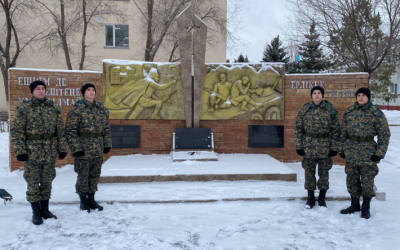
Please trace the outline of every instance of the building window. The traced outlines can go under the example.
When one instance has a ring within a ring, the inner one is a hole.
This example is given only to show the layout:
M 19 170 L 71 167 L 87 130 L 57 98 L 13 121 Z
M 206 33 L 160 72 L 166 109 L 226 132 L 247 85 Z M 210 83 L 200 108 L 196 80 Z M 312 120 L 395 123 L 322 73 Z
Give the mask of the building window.
M 395 84 L 391 85 L 390 91 L 392 94 L 396 94 L 396 96 L 398 92 L 397 89 L 397 85 L 399 84 Z
M 129 25 L 108 24 L 110 25 L 105 25 L 105 46 L 108 47 L 121 47 L 128 48 L 129 46 Z

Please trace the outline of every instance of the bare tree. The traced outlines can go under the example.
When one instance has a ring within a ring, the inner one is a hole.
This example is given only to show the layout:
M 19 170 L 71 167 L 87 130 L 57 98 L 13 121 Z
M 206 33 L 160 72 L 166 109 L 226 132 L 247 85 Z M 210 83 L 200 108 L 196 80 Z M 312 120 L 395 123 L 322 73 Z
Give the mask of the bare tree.
M 395 40 L 399 38 L 400 26 L 400 0 L 338 0 L 334 1 L 320 0 L 287 0 L 292 6 L 295 13 L 293 20 L 297 28 L 308 27 L 311 22 L 315 21 L 324 43 L 347 68 L 372 74 L 385 60 L 393 48 Z M 300 29 L 292 29 L 297 32 Z
M 51 15 L 53 22 L 50 22 L 51 30 L 47 37 L 46 43 L 54 53 L 61 49 L 64 55 L 67 68 L 72 71 L 73 67 L 73 62 L 72 57 L 78 57 L 79 64 L 78 69 L 80 70 L 84 69 L 84 65 L 88 48 L 86 41 L 87 32 L 90 27 L 96 29 L 98 24 L 93 20 L 97 17 L 102 17 L 108 15 L 116 16 L 122 19 L 124 18 L 123 14 L 116 6 L 112 0 L 60 0 L 55 3 L 50 1 L 34 0 L 40 5 Z M 68 39 L 74 40 L 75 36 L 81 41 L 78 47 L 76 46 L 78 43 L 69 44 Z
M 2 15 L 1 19 L 5 20 L 4 26 L 1 27 L 0 46 L 0 67 L 4 83 L 7 102 L 9 99 L 8 94 L 8 69 L 17 66 L 17 60 L 25 48 L 33 41 L 39 38 L 41 34 L 45 31 L 39 27 L 34 27 L 33 22 L 29 22 L 29 19 L 33 19 L 35 7 L 30 0 L 0 0 L 1 10 L 0 15 Z
M 144 61 L 153 61 L 161 46 L 170 52 L 169 61 L 176 61 L 174 54 L 178 46 L 178 35 L 176 31 L 176 24 L 175 19 L 188 5 L 192 5 L 196 15 L 202 20 L 209 24 L 209 33 L 207 39 L 208 44 L 212 46 L 216 42 L 226 42 L 226 40 L 220 41 L 215 41 L 215 34 L 222 33 L 222 37 L 227 37 L 235 42 L 240 40 L 227 28 L 227 10 L 221 7 L 218 1 L 208 0 L 160 0 L 156 1 L 152 0 L 132 0 L 142 15 L 141 21 L 143 24 L 143 32 L 146 39 L 146 43 L 144 51 Z M 231 14 L 232 18 L 239 18 L 242 10 L 240 1 L 230 0 L 235 8 L 231 8 L 235 13 Z M 232 25 L 236 28 L 239 26 Z

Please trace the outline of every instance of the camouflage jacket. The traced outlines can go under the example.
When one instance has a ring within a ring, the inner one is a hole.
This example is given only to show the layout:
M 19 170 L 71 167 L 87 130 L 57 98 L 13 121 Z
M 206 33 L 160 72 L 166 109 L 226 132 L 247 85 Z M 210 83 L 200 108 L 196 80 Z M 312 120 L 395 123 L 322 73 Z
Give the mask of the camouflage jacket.
M 46 97 L 44 103 L 38 102 L 40 101 L 33 97 L 29 100 L 24 102 L 17 108 L 11 127 L 11 139 L 15 154 L 16 155 L 28 154 L 29 159 L 34 159 L 40 155 L 37 151 L 43 152 L 47 155 L 56 157 L 59 152 L 68 152 L 66 140 L 64 133 L 64 126 L 60 107 L 54 106 L 54 103 Z M 44 135 L 47 134 L 55 134 L 56 136 L 51 139 L 43 140 L 26 140 L 26 136 L 31 135 Z
M 371 103 L 370 102 L 360 108 L 357 102 L 345 111 L 341 129 L 341 147 L 339 151 L 341 153 L 345 153 L 346 158 L 346 162 L 348 162 L 359 165 L 364 164 L 372 164 L 370 159 L 372 155 L 376 155 L 382 158 L 384 158 L 389 144 L 390 132 L 387 120 L 385 116 L 378 106 Z M 353 141 L 348 138 L 349 136 L 356 137 L 373 137 L 377 135 L 378 137 L 378 142 L 373 141 L 367 142 L 359 142 Z
M 312 102 L 305 104 L 299 112 L 295 124 L 295 149 L 303 149 L 305 152 L 305 158 L 328 158 L 329 150 L 338 151 L 338 147 L 340 142 L 339 138 L 340 132 L 340 127 L 338 119 L 338 113 L 331 103 L 323 99 L 318 107 Z M 315 135 L 320 134 L 329 134 L 324 138 L 314 138 L 306 134 L 311 134 Z
M 84 99 L 82 99 L 75 103 L 74 107 L 69 111 L 66 122 L 66 136 L 72 155 L 79 151 L 84 151 L 86 155 L 81 158 L 87 158 L 102 157 L 104 148 L 111 147 L 111 137 L 109 121 L 109 112 L 101 102 L 95 101 L 93 104 Z M 101 133 L 102 137 L 80 137 L 81 133 Z

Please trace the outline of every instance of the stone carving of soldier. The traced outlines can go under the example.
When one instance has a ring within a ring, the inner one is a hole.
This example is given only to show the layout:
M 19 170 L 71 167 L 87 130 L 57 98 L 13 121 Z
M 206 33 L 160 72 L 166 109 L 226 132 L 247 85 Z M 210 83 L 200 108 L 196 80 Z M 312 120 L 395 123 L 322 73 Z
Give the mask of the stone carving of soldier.
M 374 179 L 380 170 L 377 165 L 384 157 L 388 148 L 390 136 L 390 132 L 387 120 L 383 112 L 380 110 L 378 105 L 374 105 L 370 102 L 371 94 L 369 89 L 364 87 L 356 90 L 356 102 L 345 111 L 341 129 L 341 136 L 342 145 L 338 155 L 347 161 L 345 167 L 347 189 L 351 196 L 351 206 L 340 211 L 341 214 L 351 214 L 361 210 L 361 218 L 370 219 L 370 204 L 371 200 L 374 195 Z M 360 196 L 364 196 L 362 206 L 360 209 Z M 374 140 L 374 136 L 378 137 L 377 144 Z
M 42 224 L 44 219 L 52 218 L 57 219 L 57 217 L 49 211 L 49 201 L 51 194 L 52 186 L 52 182 L 56 176 L 55 166 L 57 157 L 62 160 L 66 157 L 68 150 L 64 132 L 64 126 L 62 118 L 61 109 L 55 106 L 53 102 L 45 97 L 46 89 L 45 83 L 41 81 L 33 81 L 29 87 L 33 97 L 29 100 L 24 102 L 17 108 L 11 128 L 11 139 L 16 157 L 20 161 L 25 162 L 24 167 L 24 178 L 27 183 L 27 188 L 26 197 L 31 205 L 33 214 L 32 219 L 32 223 L 36 225 Z
M 66 135 L 71 153 L 74 157 L 74 169 L 77 174 L 76 191 L 80 198 L 80 209 L 90 212 L 90 209 L 97 209 L 101 212 L 104 208 L 95 201 L 95 194 L 98 190 L 98 184 L 101 172 L 101 168 L 103 161 L 103 154 L 108 154 L 112 147 L 109 120 L 109 112 L 101 102 L 95 100 L 96 90 L 94 84 L 88 83 L 81 88 L 81 92 L 84 99 L 79 100 L 69 112 L 66 121 Z
M 249 93 L 255 93 L 259 94 L 260 92 L 259 90 L 255 89 L 250 89 L 251 85 L 249 78 L 247 76 L 243 76 L 242 80 L 237 80 L 233 85 L 231 91 L 231 99 L 239 103 L 242 103 L 241 108 L 242 111 L 246 111 L 250 110 L 245 105 L 250 104 L 257 108 L 257 107 L 261 107 L 263 105 L 260 103 L 256 103 L 249 95 Z
M 147 88 L 143 95 L 142 95 L 138 101 L 139 106 L 143 107 L 144 108 L 155 108 L 154 111 L 152 115 L 152 119 L 161 119 L 158 115 L 163 103 L 163 100 L 153 98 L 153 93 L 154 95 L 155 90 L 164 90 L 171 86 L 172 84 L 176 83 L 176 80 L 172 80 L 172 81 L 166 84 L 159 84 L 160 77 L 158 73 L 156 72 L 151 72 L 150 75 L 151 80 L 150 80 Z
M 295 147 L 298 155 L 302 156 L 302 166 L 305 171 L 305 188 L 308 192 L 308 197 L 305 208 L 313 208 L 315 205 L 315 198 L 314 191 L 317 186 L 319 190 L 318 205 L 326 207 L 325 199 L 326 193 L 329 188 L 329 171 L 332 167 L 332 158 L 337 154 L 340 141 L 339 137 L 340 129 L 337 111 L 330 102 L 323 100 L 324 90 L 321 86 L 315 86 L 311 91 L 312 102 L 306 103 L 299 112 L 295 124 Z M 317 183 L 315 176 L 317 165 L 318 165 L 318 173 L 319 179 Z
M 160 116 L 158 114 L 162 106 L 163 102 L 169 99 L 171 95 L 168 95 L 162 99 L 161 99 L 154 95 L 155 90 L 164 90 L 176 83 L 176 80 L 172 80 L 172 81 L 165 84 L 159 84 L 160 76 L 156 71 L 151 71 L 149 75 L 142 79 L 134 83 L 127 87 L 124 95 L 124 99 L 119 101 L 132 108 L 132 111 L 128 115 L 129 118 L 135 118 L 145 109 L 154 107 L 154 111 L 151 118 L 154 119 L 160 119 Z M 172 94 L 173 92 L 169 93 Z
M 221 73 L 219 79 L 220 77 L 220 82 L 219 82 L 214 85 L 213 93 L 211 93 L 210 100 L 210 111 L 213 112 L 217 109 L 221 109 L 230 108 L 232 104 L 230 101 L 230 96 L 232 85 L 233 84 L 227 81 L 226 80 L 226 75 L 225 73 Z

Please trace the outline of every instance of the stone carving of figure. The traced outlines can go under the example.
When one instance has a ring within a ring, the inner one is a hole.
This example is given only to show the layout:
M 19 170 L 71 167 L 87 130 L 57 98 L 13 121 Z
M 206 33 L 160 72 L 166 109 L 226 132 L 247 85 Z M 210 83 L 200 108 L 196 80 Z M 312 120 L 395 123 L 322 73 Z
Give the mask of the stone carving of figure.
M 250 104 L 257 108 L 262 106 L 262 104 L 260 103 L 256 103 L 249 95 L 249 93 L 255 93 L 259 95 L 260 95 L 260 93 L 259 89 L 250 89 L 251 84 L 249 79 L 247 76 L 243 76 L 242 80 L 237 80 L 233 85 L 231 91 L 231 99 L 239 103 L 242 103 L 241 108 L 242 111 L 246 111 L 250 110 L 245 105 Z
M 210 100 L 210 111 L 213 112 L 217 109 L 221 109 L 230 108 L 232 104 L 230 100 L 230 94 L 232 86 L 232 83 L 226 81 L 226 74 L 221 72 L 220 77 L 220 82 L 216 83 L 214 87 L 213 93 L 211 93 Z
M 163 99 L 161 99 L 154 95 L 155 90 L 164 90 L 176 83 L 176 79 L 166 84 L 162 84 L 158 83 L 160 79 L 159 73 L 152 71 L 149 76 L 134 83 L 133 87 L 130 92 L 130 95 L 122 101 L 127 105 L 132 108 L 136 105 L 136 106 L 128 115 L 128 119 L 136 118 L 143 110 L 143 109 L 152 108 L 154 107 L 154 111 L 151 117 L 153 119 L 160 119 L 158 113 L 162 106 L 163 102 L 169 99 L 170 95 Z
M 160 77 L 158 73 L 157 72 L 153 72 L 151 73 L 150 74 L 150 78 L 154 81 L 149 81 L 149 84 L 146 90 L 143 95 L 142 95 L 138 101 L 138 103 L 141 107 L 146 108 L 150 108 L 155 107 L 154 111 L 152 115 L 152 119 L 159 119 L 161 118 L 157 115 L 162 106 L 163 101 L 159 99 L 155 99 L 153 96 L 155 90 L 163 90 L 169 87 L 174 83 L 176 83 L 176 79 L 166 84 L 159 84 Z

